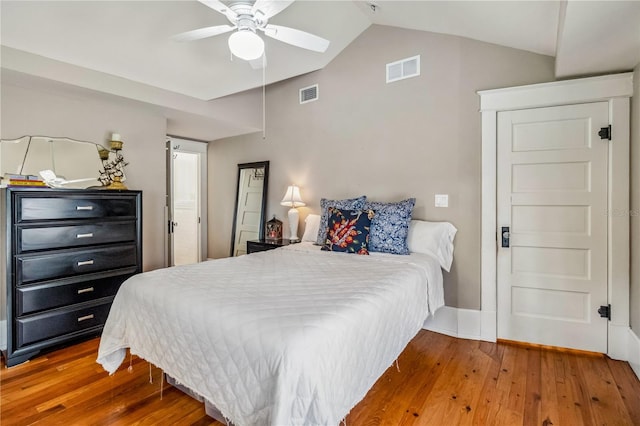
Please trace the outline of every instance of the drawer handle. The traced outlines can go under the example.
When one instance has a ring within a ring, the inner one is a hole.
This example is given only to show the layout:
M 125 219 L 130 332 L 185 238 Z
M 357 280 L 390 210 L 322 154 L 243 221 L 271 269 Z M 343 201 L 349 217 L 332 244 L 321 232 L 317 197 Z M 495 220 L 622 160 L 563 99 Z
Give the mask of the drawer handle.
M 85 261 L 79 261 L 77 262 L 77 266 L 81 266 L 92 265 L 94 264 L 94 260 L 89 260 Z
M 87 233 L 83 234 L 77 234 L 76 237 L 77 239 L 86 238 L 91 238 L 95 235 L 92 233 Z
M 94 318 L 94 314 L 91 314 L 77 318 L 77 321 L 80 322 L 87 320 L 93 319 Z
M 89 205 L 90 206 L 76 206 L 76 210 L 81 211 L 89 211 L 93 210 L 93 206 Z
M 77 290 L 77 294 L 89 293 L 94 291 L 94 289 L 93 287 L 90 287 L 86 288 Z

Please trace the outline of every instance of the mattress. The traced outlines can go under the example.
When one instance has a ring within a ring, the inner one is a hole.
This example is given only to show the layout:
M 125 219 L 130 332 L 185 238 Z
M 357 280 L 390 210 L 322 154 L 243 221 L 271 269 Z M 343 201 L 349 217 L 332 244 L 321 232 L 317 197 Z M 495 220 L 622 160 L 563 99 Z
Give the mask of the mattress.
M 376 253 L 366 256 L 320 251 L 316 245 L 301 243 L 265 252 L 152 271 L 134 276 L 122 285 L 114 301 L 101 338 L 97 361 L 112 375 L 124 359 L 127 349 L 150 362 L 216 406 L 224 416 L 236 425 L 336 425 L 349 413 L 422 327 L 424 320 L 444 303 L 442 276 L 437 260 L 427 255 L 417 254 L 402 256 Z

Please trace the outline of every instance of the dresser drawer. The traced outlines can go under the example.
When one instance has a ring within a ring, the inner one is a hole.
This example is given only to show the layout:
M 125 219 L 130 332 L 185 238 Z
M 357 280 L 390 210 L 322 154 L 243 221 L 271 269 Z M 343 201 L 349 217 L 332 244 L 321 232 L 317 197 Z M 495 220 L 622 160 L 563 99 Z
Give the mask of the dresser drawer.
M 104 303 L 91 306 L 85 305 L 68 309 L 63 309 L 23 318 L 17 318 L 16 321 L 17 332 L 16 339 L 17 348 L 47 339 L 104 325 L 110 309 L 111 303 L 110 299 Z
M 15 315 L 20 316 L 46 310 L 89 301 L 105 297 L 115 296 L 120 286 L 130 275 L 121 275 L 76 283 L 58 284 L 41 284 L 16 288 L 16 310 Z
M 84 225 L 20 228 L 17 229 L 18 253 L 30 251 L 99 244 L 121 242 L 135 241 L 136 237 L 136 223 L 132 221 L 128 222 L 108 222 Z
M 113 247 L 73 250 L 69 250 L 38 255 L 29 255 L 17 256 L 16 269 L 16 277 L 19 285 L 38 281 L 54 279 L 81 274 L 91 273 L 123 268 L 136 265 L 138 261 L 136 244 L 128 244 Z
M 17 222 L 36 220 L 72 219 L 94 218 L 136 217 L 136 197 L 126 197 L 78 195 L 63 198 L 37 197 L 22 196 L 18 198 L 17 215 Z

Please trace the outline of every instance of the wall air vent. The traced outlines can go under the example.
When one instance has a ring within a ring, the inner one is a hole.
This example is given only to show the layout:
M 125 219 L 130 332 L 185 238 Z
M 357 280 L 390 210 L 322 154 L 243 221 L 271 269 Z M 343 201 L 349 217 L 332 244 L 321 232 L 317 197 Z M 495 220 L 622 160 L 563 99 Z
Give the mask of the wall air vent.
M 299 98 L 300 104 L 311 102 L 317 100 L 319 96 L 319 88 L 317 84 L 311 86 L 300 89 L 299 93 Z
M 420 55 L 412 57 L 386 64 L 386 82 L 388 83 L 421 75 L 420 74 Z

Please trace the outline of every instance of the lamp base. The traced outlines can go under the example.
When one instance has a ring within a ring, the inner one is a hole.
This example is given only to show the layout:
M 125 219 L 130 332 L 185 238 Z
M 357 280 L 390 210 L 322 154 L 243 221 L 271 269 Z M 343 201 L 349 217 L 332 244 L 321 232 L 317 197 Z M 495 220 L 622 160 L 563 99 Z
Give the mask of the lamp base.
M 299 213 L 295 207 L 292 207 L 288 212 L 288 216 L 290 231 L 290 236 L 289 238 L 290 242 L 299 242 L 300 240 L 297 235 L 299 218 Z

